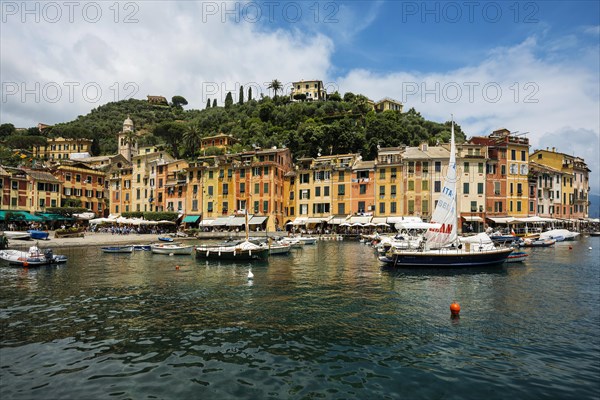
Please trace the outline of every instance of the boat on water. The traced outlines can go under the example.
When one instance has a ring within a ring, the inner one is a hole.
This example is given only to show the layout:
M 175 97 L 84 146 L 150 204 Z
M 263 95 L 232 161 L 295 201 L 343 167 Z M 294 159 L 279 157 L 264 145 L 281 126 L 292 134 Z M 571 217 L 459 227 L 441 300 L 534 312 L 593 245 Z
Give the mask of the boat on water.
M 300 236 L 295 238 L 297 239 L 305 245 L 312 245 L 316 244 L 317 238 L 308 236 Z
M 31 238 L 35 240 L 47 240 L 49 237 L 49 232 L 37 230 L 28 230 L 27 232 L 29 233 Z
M 0 250 L 0 258 L 11 265 L 17 265 L 25 267 L 67 263 L 67 257 L 63 255 L 55 255 L 51 249 L 48 249 L 44 251 L 40 250 L 37 246 L 31 246 L 28 251 L 12 250 L 11 249 L 5 250 Z
M 158 237 L 158 240 L 164 242 L 173 242 L 174 240 L 173 238 L 169 237 Z
M 293 247 L 289 244 L 287 244 L 276 242 L 274 242 L 267 245 L 269 250 L 269 254 L 272 255 L 285 255 L 290 254 L 291 248 Z
M 262 260 L 266 259 L 269 254 L 269 249 L 267 246 L 255 244 L 248 240 L 244 240 L 242 241 L 232 243 L 228 242 L 211 246 L 207 245 L 203 246 L 196 246 L 196 258 L 201 259 L 212 259 L 235 260 L 245 261 Z
M 521 247 L 549 247 L 555 244 L 557 240 L 553 239 L 544 239 L 541 238 L 537 239 L 525 239 L 518 242 L 518 246 Z
M 596 231 L 598 232 L 591 232 L 590 231 L 589 236 L 595 237 L 600 236 L 600 231 Z
M 514 263 L 521 262 L 525 261 L 528 256 L 528 253 L 521 251 L 513 251 L 513 252 L 509 254 L 508 258 L 506 260 L 507 263 Z
M 552 229 L 554 230 L 547 231 L 540 234 L 539 239 L 553 239 L 558 242 L 563 241 L 571 241 L 576 239 L 580 234 L 580 233 L 567 230 L 568 229 Z
M 19 231 L 3 231 L 4 235 L 7 239 L 12 240 L 29 240 L 31 239 L 31 235 L 29 232 Z
M 294 237 L 287 237 L 280 240 L 278 241 L 282 244 L 286 244 L 290 245 L 291 248 L 301 248 L 303 247 L 305 243 L 299 240 L 298 238 Z
M 145 245 L 133 245 L 133 250 L 136 251 L 151 251 L 151 245 L 149 244 Z
M 130 246 L 115 246 L 103 247 L 101 248 L 102 252 L 107 253 L 132 253 L 134 249 L 132 245 L 128 245 Z
M 389 265 L 396 267 L 441 267 L 445 268 L 490 266 L 502 264 L 513 250 L 512 248 L 497 248 L 486 233 L 482 233 L 474 237 L 459 239 L 457 233 L 458 211 L 456 196 L 456 184 L 457 180 L 456 163 L 456 149 L 454 137 L 454 125 L 452 121 L 449 165 L 445 176 L 443 188 L 432 217 L 432 221 L 424 235 L 418 248 L 394 248 L 378 259 Z
M 489 236 L 492 241 L 496 243 L 511 243 L 518 240 L 518 236 L 509 234 L 507 235 L 496 232 L 495 233 Z
M 182 255 L 188 255 L 192 254 L 194 247 L 193 245 L 184 245 L 171 243 L 171 244 L 156 243 L 151 245 L 151 252 L 155 254 Z

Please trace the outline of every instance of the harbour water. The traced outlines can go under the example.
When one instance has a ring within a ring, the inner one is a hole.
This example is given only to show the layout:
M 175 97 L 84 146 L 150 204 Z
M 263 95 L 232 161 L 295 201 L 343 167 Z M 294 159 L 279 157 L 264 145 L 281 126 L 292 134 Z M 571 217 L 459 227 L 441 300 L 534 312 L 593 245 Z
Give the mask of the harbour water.
M 316 398 L 339 399 L 363 398 L 526 399 L 591 399 L 600 397 L 600 237 L 584 237 L 574 242 L 557 243 L 553 248 L 530 248 L 527 262 L 483 270 L 383 269 L 370 248 L 357 242 L 322 242 L 251 267 L 255 279 L 247 281 L 250 264 L 197 261 L 191 256 L 154 255 L 146 251 L 129 254 L 102 254 L 98 247 L 64 249 L 70 261 L 65 265 L 26 270 L 0 266 L 0 398 L 5 399 L 295 399 Z M 456 299 L 462 309 L 459 320 L 450 318 L 449 306 Z

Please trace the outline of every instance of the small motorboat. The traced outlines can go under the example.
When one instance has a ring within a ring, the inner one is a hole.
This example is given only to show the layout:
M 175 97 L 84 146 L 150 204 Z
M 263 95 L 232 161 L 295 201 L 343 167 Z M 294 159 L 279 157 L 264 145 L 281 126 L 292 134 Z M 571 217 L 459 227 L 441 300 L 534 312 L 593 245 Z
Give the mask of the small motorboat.
M 541 239 L 526 239 L 519 242 L 519 246 L 522 247 L 548 247 L 554 245 L 557 241 L 553 239 L 545 239 L 539 238 Z
M 173 238 L 169 237 L 158 237 L 158 240 L 164 242 L 173 242 L 174 240 Z
M 193 251 L 194 247 L 193 245 L 169 244 L 158 243 L 151 245 L 151 249 L 152 253 L 156 254 L 181 255 L 191 255 Z
M 29 240 L 31 239 L 31 235 L 29 232 L 17 231 L 3 231 L 4 235 L 7 239 L 12 240 Z
M 556 229 L 547 231 L 540 234 L 540 239 L 553 239 L 558 242 L 563 241 L 571 241 L 578 237 L 580 233 L 567 230 L 568 229 Z
M 513 251 L 513 252 L 509 254 L 508 258 L 506 260 L 507 263 L 514 263 L 521 262 L 525 261 L 528 256 L 528 253 L 521 251 Z
M 135 251 L 151 251 L 151 245 L 149 244 L 147 245 L 133 245 L 134 252 Z
M 102 247 L 101 250 L 105 253 L 132 253 L 133 251 L 133 247 L 134 246 L 131 245 L 127 246 L 118 246 Z
M 492 241 L 496 243 L 511 243 L 519 239 L 516 236 L 512 235 L 505 235 L 497 233 L 489 236 Z
M 268 258 L 269 254 L 269 250 L 267 246 L 253 243 L 250 241 L 246 240 L 238 243 L 225 243 L 212 246 L 196 246 L 196 259 L 210 259 L 229 260 L 246 261 L 263 260 Z
M 298 240 L 306 245 L 311 245 L 316 244 L 317 238 L 308 236 L 301 236 L 296 238 L 298 239 Z
M 67 263 L 67 257 L 63 255 L 54 255 L 52 250 L 48 249 L 44 251 L 40 250 L 37 246 L 31 246 L 28 251 L 10 250 L 0 250 L 0 259 L 1 259 L 9 263 L 9 265 L 17 265 L 25 267 Z
M 49 237 L 49 232 L 37 230 L 28 230 L 27 232 L 29 233 L 31 238 L 35 240 L 47 240 Z
M 268 245 L 270 255 L 284 255 L 289 254 L 292 247 L 290 244 L 280 243 L 275 242 Z
M 590 231 L 589 236 L 596 237 L 600 236 L 600 231 L 595 231 L 597 232 L 591 232 Z

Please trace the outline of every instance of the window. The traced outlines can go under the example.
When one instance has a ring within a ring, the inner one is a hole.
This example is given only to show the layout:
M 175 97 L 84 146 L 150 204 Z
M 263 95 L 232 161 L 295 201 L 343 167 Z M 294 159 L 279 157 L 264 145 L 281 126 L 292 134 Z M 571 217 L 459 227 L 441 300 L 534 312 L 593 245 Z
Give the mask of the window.
M 425 174 L 429 173 L 428 172 L 429 167 L 428 162 L 423 162 L 423 171 L 421 171 Z
M 310 189 L 304 189 L 300 191 L 300 199 L 305 200 L 311 199 L 310 198 Z
M 362 194 L 366 194 L 366 189 L 367 185 L 363 184 L 359 185 L 359 193 Z
M 358 212 L 360 213 L 364 213 L 365 211 L 365 202 L 363 201 L 359 201 L 358 204 Z
M 396 206 L 397 208 L 397 203 L 395 202 L 391 202 L 390 205 L 390 211 L 393 215 L 394 214 L 397 212 Z
M 471 201 L 470 204 L 470 211 L 473 212 L 477 212 L 477 202 L 475 201 Z
M 227 183 L 223 183 L 222 187 L 222 191 L 223 195 L 228 195 L 228 185 Z
M 380 214 L 384 214 L 385 212 L 385 203 L 379 203 L 379 212 Z
M 477 194 L 483 194 L 484 190 L 484 184 L 482 183 L 478 183 L 477 186 Z
M 207 212 L 213 212 L 213 202 L 208 202 L 207 205 Z
M 501 194 L 501 189 L 500 182 L 494 182 L 494 194 L 498 196 L 499 195 Z
M 138 200 L 140 199 L 141 191 L 138 187 L 136 190 L 136 199 Z
M 410 180 L 408 182 L 408 191 L 414 191 L 414 181 Z
M 484 164 L 482 163 L 478 163 L 478 173 L 481 174 L 484 172 Z
M 469 183 L 463 183 L 463 194 L 469 194 Z
M 424 180 L 422 182 L 422 190 L 425 191 L 429 190 L 429 187 L 428 182 L 430 181 Z
M 269 211 L 269 202 L 270 201 L 266 200 L 264 201 L 263 202 L 263 213 L 267 214 Z
M 469 162 L 464 162 L 463 171 L 466 174 L 470 173 L 469 172 Z
M 396 168 L 391 168 L 391 179 L 396 179 L 396 177 L 397 173 Z
M 208 186 L 208 195 L 211 196 L 213 195 L 213 186 Z
M 517 183 L 517 194 L 520 195 L 522 194 L 522 185 L 521 183 Z
M 380 186 L 379 195 L 381 196 L 385 196 L 385 186 Z
M 269 183 L 264 183 L 263 186 L 263 194 L 268 195 L 269 193 Z
M 330 190 L 329 186 L 325 186 L 324 189 L 324 194 L 322 194 L 326 197 L 328 197 L 330 194 Z
M 414 162 L 410 161 L 409 163 L 408 161 L 408 173 L 410 174 L 414 174 L 415 171 Z
M 437 193 L 441 192 L 441 181 L 434 181 L 434 192 Z
M 522 201 L 517 201 L 517 212 L 521 212 L 522 211 L 521 202 Z M 512 205 L 512 202 L 511 203 Z
M 422 213 L 427 214 L 429 213 L 429 209 L 428 204 L 429 206 L 429 201 L 427 200 L 422 200 Z
M 259 194 L 260 192 L 260 185 L 259 183 L 255 183 L 254 186 L 254 194 Z
M 315 187 L 315 197 L 320 197 L 321 195 L 321 187 Z
M 344 171 L 339 171 L 339 175 L 338 178 L 340 182 L 343 182 L 345 178 L 345 174 Z
M 306 204 L 301 204 L 300 207 L 300 214 L 303 215 L 307 215 L 308 213 L 308 205 Z
M 255 214 L 259 213 L 259 201 L 254 201 L 253 204 L 253 211 Z
M 510 165 L 510 173 L 513 174 L 518 174 L 518 165 L 513 163 L 511 164 Z
M 210 170 L 208 172 L 208 179 L 213 179 L 213 175 L 214 171 Z
M 65 180 L 67 181 L 71 181 L 72 177 L 71 174 L 66 174 L 65 176 Z
M 345 195 L 345 185 L 343 184 L 339 185 L 338 186 L 338 196 L 342 196 Z
M 344 203 L 340 203 L 339 205 L 338 203 L 338 214 L 343 215 L 345 214 L 345 205 Z
M 397 189 L 396 185 L 391 185 L 391 195 L 393 199 L 396 195 L 396 191 Z
M 81 175 L 77 174 L 75 175 L 76 181 L 77 182 L 81 182 Z
M 513 149 L 511 151 L 511 160 L 516 160 L 516 151 L 517 150 Z
M 379 179 L 384 180 L 385 180 L 386 171 L 385 168 L 382 168 L 380 171 L 380 175 Z
M 526 151 L 521 151 L 521 161 L 526 161 Z
M 245 183 L 240 183 L 239 189 L 240 193 L 245 193 Z
M 441 163 L 440 161 L 436 161 L 434 165 L 434 168 L 435 172 L 441 172 Z
M 240 178 L 245 178 L 246 171 L 245 169 L 241 169 L 239 170 Z
M 506 165 L 502 165 L 501 168 L 501 175 L 506 175 Z
M 300 183 L 309 183 L 310 179 L 310 175 L 307 173 L 300 175 Z
M 408 213 L 410 214 L 414 214 L 414 200 L 409 200 L 408 203 Z

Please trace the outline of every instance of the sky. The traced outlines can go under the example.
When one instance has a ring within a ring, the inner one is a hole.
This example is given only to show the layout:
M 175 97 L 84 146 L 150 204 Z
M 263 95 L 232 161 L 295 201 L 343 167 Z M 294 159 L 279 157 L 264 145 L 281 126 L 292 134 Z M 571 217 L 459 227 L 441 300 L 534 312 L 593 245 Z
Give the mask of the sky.
M 222 104 L 228 91 L 236 93 L 241 85 L 253 88 L 253 94 L 269 95 L 268 82 L 278 78 L 288 93 L 292 81 L 321 79 L 330 91 L 361 93 L 376 101 L 386 96 L 398 100 L 433 121 L 448 121 L 451 114 L 468 136 L 486 135 L 502 127 L 529 137 L 532 149 L 556 147 L 559 151 L 583 157 L 592 171 L 590 186 L 592 193 L 600 193 L 600 2 L 594 1 L 463 1 L 426 2 L 418 1 L 152 1 L 30 2 L 0 0 L 0 122 L 26 127 L 70 121 L 107 102 L 132 98 L 145 99 L 147 95 L 184 96 L 189 102 L 188 108 L 204 108 L 208 98 Z

